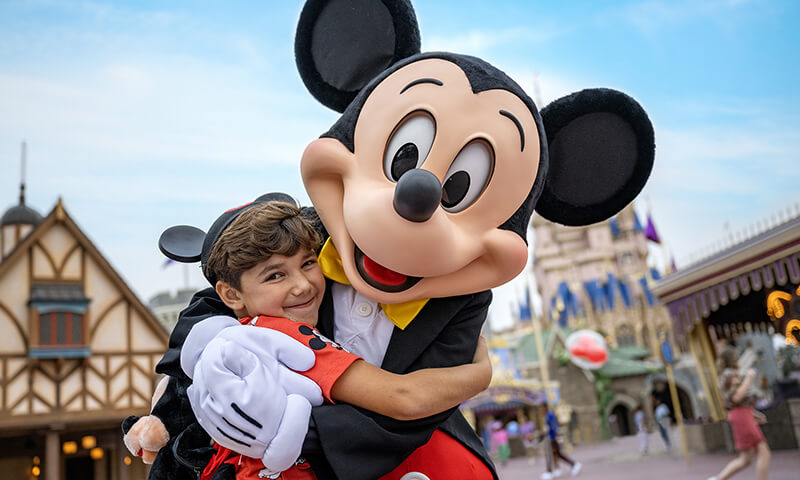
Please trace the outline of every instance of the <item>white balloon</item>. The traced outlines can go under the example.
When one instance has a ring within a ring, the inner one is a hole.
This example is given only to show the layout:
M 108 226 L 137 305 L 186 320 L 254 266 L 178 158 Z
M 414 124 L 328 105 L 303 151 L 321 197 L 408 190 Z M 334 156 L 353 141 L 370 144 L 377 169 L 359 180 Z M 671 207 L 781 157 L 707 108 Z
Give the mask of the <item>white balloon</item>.
M 585 329 L 574 332 L 567 337 L 565 344 L 571 360 L 578 367 L 592 370 L 601 368 L 608 361 L 608 348 L 602 335 L 594 331 Z M 585 346 L 592 350 L 587 354 L 597 358 L 589 358 L 585 355 L 576 355 L 576 353 L 588 353 L 586 352 L 574 352 L 575 349 L 580 349 Z

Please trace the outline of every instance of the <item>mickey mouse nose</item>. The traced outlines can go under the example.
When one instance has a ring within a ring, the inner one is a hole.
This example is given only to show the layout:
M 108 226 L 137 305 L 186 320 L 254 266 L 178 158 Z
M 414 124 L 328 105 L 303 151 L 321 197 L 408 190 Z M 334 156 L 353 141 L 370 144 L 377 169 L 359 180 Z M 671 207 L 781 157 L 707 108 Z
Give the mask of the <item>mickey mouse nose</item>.
M 440 204 L 442 196 L 442 187 L 437 177 L 429 171 L 422 169 L 411 169 L 404 173 L 398 181 L 395 190 L 393 205 L 397 213 L 407 220 L 415 222 L 425 222 L 432 216 Z

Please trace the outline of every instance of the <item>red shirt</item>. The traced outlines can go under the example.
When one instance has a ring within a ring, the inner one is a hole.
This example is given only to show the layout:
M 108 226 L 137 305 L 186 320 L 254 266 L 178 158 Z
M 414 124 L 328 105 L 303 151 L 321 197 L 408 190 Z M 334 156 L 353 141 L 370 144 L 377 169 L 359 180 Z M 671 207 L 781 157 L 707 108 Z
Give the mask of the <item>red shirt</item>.
M 285 318 L 264 316 L 262 315 L 252 318 L 239 319 L 242 324 L 268 328 L 284 333 L 299 341 L 313 350 L 316 356 L 315 364 L 311 369 L 299 373 L 311 379 L 321 388 L 325 400 L 331 403 L 335 403 L 330 397 L 330 391 L 333 385 L 349 366 L 360 357 L 345 350 L 336 343 L 322 335 L 314 328 L 307 324 L 293 321 Z

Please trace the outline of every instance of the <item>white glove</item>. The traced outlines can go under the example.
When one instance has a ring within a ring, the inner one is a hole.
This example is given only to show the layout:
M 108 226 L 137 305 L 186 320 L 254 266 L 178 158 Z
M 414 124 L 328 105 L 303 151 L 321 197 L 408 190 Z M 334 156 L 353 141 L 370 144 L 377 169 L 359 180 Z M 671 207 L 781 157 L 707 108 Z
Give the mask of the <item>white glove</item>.
M 220 333 L 225 328 L 235 326 L 242 326 L 235 318 L 221 315 L 216 315 L 205 319 L 199 322 L 192 327 L 181 347 L 180 361 L 181 367 L 185 374 L 191 378 L 193 377 L 195 366 L 201 354 L 210 341 Z
M 237 352 L 243 350 L 254 354 L 257 358 L 256 362 L 264 365 L 277 381 L 287 394 L 297 394 L 304 397 L 314 406 L 321 405 L 324 400 L 321 390 L 317 384 L 308 378 L 295 372 L 306 371 L 314 366 L 316 357 L 312 349 L 288 335 L 272 329 L 252 326 L 241 326 L 234 328 L 224 328 L 216 338 L 227 340 L 236 346 Z M 220 396 L 225 394 L 224 389 L 218 386 L 211 386 Z M 263 398 L 264 389 L 259 387 L 255 393 Z
M 201 425 L 214 440 L 225 447 L 254 458 L 260 458 L 270 469 L 283 470 L 290 467 L 299 455 L 308 426 L 311 404 L 322 404 L 321 389 L 311 380 L 286 368 L 303 371 L 313 366 L 315 358 L 312 350 L 289 336 L 269 329 L 245 326 L 235 326 L 224 330 L 206 346 L 195 366 L 192 384 L 187 391 L 193 410 Z

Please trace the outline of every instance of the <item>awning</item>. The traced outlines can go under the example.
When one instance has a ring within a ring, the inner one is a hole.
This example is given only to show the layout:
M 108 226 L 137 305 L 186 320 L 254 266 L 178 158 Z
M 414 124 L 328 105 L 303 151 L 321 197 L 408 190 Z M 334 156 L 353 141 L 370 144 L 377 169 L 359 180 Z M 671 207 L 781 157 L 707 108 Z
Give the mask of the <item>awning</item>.
M 85 296 L 82 284 L 63 283 L 65 284 L 33 284 L 31 287 L 31 292 L 28 304 L 36 308 L 39 313 L 46 313 L 54 311 L 70 311 L 74 313 L 84 313 L 88 307 L 90 299 Z
M 461 408 L 468 408 L 476 412 L 485 412 L 512 409 L 521 407 L 541 405 L 545 403 L 545 393 L 540 390 L 533 390 L 521 387 L 506 385 L 499 385 L 490 387 L 476 396 L 461 404 Z
M 699 323 L 730 302 L 754 292 L 800 283 L 800 217 L 797 217 L 674 274 L 667 276 L 654 287 L 653 291 L 669 309 L 675 333 L 682 336 L 692 329 L 693 325 Z

